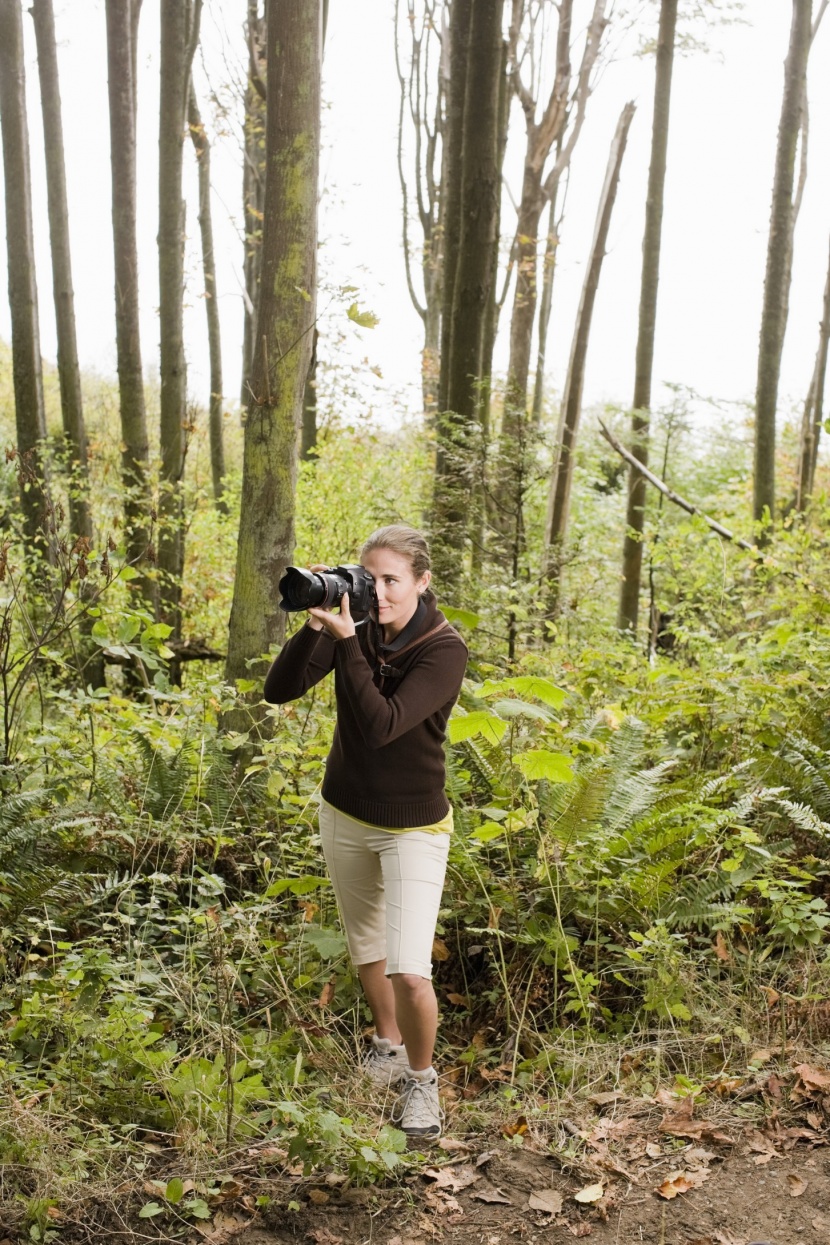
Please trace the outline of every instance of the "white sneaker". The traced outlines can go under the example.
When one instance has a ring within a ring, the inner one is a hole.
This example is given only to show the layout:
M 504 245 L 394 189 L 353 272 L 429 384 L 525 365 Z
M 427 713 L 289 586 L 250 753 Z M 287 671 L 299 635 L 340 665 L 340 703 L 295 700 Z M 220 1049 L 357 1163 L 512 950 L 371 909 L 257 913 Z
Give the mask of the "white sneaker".
M 413 1073 L 410 1068 L 406 1068 L 403 1088 L 391 1111 L 391 1122 L 409 1137 L 427 1141 L 436 1140 L 441 1136 L 444 1114 L 439 1102 L 437 1073 L 431 1068 L 428 1076 L 422 1077 Z
M 385 1087 L 398 1084 L 408 1070 L 408 1065 L 405 1046 L 392 1044 L 391 1040 L 372 1036 L 371 1041 L 372 1045 L 362 1065 L 365 1076 L 378 1086 Z

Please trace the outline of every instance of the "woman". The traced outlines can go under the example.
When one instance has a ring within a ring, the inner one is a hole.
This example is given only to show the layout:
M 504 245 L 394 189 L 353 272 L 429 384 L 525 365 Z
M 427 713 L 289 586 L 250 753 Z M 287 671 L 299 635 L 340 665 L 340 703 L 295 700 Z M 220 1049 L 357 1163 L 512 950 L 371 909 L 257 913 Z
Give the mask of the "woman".
M 437 1029 L 437 1002 L 431 982 L 431 953 L 445 873 L 453 814 L 445 794 L 444 740 L 447 720 L 460 690 L 467 659 L 466 645 L 437 609 L 430 587 L 429 551 L 424 536 L 410 527 L 394 525 L 378 529 L 363 545 L 360 562 L 373 577 L 377 605 L 372 617 L 355 625 L 346 593 L 337 614 L 320 608 L 309 608 L 309 619 L 283 648 L 266 676 L 265 699 L 274 704 L 295 700 L 334 669 L 338 720 L 322 786 L 320 829 L 323 849 L 350 950 L 376 1026 L 364 1069 L 376 1084 L 402 1086 L 391 1120 L 414 1139 L 436 1139 L 441 1131 L 437 1075 L 431 1064 Z

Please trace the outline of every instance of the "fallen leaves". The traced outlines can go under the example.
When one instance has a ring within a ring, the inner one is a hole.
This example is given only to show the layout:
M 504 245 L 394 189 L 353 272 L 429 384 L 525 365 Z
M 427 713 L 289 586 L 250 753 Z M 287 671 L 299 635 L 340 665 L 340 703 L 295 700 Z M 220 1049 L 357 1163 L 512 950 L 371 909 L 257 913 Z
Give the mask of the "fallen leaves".
M 803 1195 L 808 1186 L 807 1182 L 795 1173 L 788 1173 L 786 1177 L 788 1190 L 790 1197 L 798 1197 Z
M 533 1191 L 529 1198 L 529 1208 L 551 1215 L 555 1215 L 561 1212 L 563 1204 L 562 1195 L 556 1190 L 549 1188 Z
M 695 1168 L 671 1172 L 655 1190 L 657 1194 L 666 1200 L 670 1200 L 699 1186 L 711 1175 L 707 1168 Z
M 434 1181 L 434 1188 L 448 1190 L 453 1194 L 472 1185 L 481 1179 L 481 1173 L 468 1165 L 458 1167 L 432 1168 L 426 1169 L 423 1174 L 427 1178 Z
M 574 1200 L 582 1204 L 590 1204 L 600 1201 L 604 1191 L 602 1183 L 593 1183 L 581 1189 L 573 1195 Z
M 493 1186 L 488 1186 L 478 1190 L 471 1195 L 473 1199 L 487 1203 L 513 1205 L 512 1201 L 502 1190 Z
M 526 1117 L 521 1114 L 514 1123 L 506 1125 L 502 1128 L 502 1135 L 507 1138 L 511 1138 L 515 1136 L 522 1136 L 527 1132 L 528 1126 Z

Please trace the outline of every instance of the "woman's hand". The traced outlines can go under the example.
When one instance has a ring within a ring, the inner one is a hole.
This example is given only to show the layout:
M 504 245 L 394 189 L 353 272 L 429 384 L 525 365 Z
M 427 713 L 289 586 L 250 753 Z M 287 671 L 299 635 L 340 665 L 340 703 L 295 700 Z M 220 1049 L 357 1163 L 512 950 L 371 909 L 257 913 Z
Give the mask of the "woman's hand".
M 314 629 L 325 629 L 336 641 L 355 635 L 355 625 L 350 612 L 349 595 L 345 592 L 340 601 L 340 614 L 335 614 L 328 610 L 313 607 L 308 610 L 309 615 L 321 625 Z

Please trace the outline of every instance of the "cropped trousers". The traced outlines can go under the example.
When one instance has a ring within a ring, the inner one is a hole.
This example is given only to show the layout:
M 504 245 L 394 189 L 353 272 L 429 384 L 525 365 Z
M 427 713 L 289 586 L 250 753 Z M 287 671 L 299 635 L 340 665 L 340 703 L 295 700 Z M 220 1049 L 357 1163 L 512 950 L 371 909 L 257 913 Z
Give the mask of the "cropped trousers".
M 432 948 L 445 877 L 450 835 L 416 830 L 396 833 L 366 826 L 321 800 L 319 820 L 323 852 L 336 897 L 351 956 L 355 966 L 387 960 L 386 975 L 404 973 L 432 978 Z

